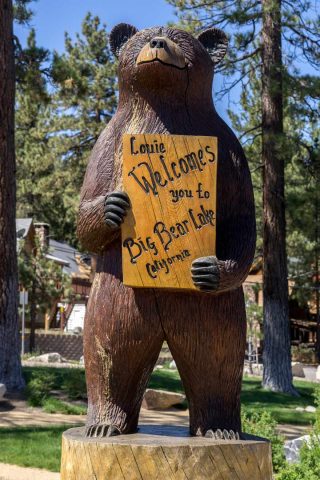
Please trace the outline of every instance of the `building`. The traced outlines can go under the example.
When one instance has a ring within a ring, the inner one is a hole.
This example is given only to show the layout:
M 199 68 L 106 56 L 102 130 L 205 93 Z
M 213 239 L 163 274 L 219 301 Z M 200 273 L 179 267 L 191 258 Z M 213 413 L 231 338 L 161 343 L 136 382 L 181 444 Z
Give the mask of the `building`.
M 74 331 L 80 332 L 83 328 L 84 318 L 87 302 L 91 286 L 92 276 L 92 257 L 87 255 L 82 254 L 73 247 L 64 242 L 60 242 L 51 238 L 49 225 L 45 223 L 34 223 L 30 217 L 25 219 L 17 219 L 16 225 L 17 239 L 17 248 L 19 252 L 22 247 L 28 255 L 33 255 L 36 248 L 36 238 L 38 238 L 41 246 L 45 248 L 47 252 L 45 255 L 47 259 L 52 261 L 61 266 L 62 271 L 70 277 L 71 281 L 71 293 L 67 303 L 64 299 L 53 300 L 50 310 L 43 316 L 37 314 L 36 325 L 36 329 L 59 329 L 67 332 Z

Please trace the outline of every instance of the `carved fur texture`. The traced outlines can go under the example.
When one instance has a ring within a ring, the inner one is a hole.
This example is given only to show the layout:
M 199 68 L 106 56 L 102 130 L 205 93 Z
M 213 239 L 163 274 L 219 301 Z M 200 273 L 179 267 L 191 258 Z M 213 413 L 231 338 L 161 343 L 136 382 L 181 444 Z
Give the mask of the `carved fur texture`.
M 157 27 L 137 32 L 126 25 L 123 34 L 128 40 L 123 44 L 120 28 L 116 29 L 116 38 L 112 39 L 114 51 L 119 52 L 119 104 L 117 112 L 98 140 L 91 155 L 82 189 L 78 223 L 78 235 L 85 249 L 98 253 L 97 270 L 93 283 L 85 319 L 84 346 L 89 405 L 87 431 L 102 436 L 111 429 L 98 427 L 113 425 L 115 432 L 128 433 L 136 431 L 143 394 L 164 340 L 168 342 L 182 379 L 190 407 L 190 432 L 194 435 L 204 435 L 209 431 L 241 432 L 240 415 L 240 393 L 245 347 L 246 322 L 243 292 L 241 285 L 249 271 L 255 248 L 255 222 L 253 193 L 249 170 L 243 151 L 236 137 L 215 110 L 212 98 L 212 87 L 214 68 L 212 57 L 215 44 L 219 48 L 223 35 L 212 41 L 205 35 L 205 43 L 209 45 L 209 54 L 202 42 L 183 31 L 165 27 Z M 122 191 L 122 137 L 123 133 L 175 134 L 213 136 L 218 138 L 217 219 L 217 249 L 214 264 L 214 288 L 196 292 L 176 292 L 152 289 L 133 289 L 122 285 L 122 272 L 120 228 L 115 228 L 106 222 L 105 206 L 108 195 Z M 179 46 L 187 61 L 184 69 L 155 62 L 137 65 L 136 60 L 142 48 L 156 36 L 168 38 Z

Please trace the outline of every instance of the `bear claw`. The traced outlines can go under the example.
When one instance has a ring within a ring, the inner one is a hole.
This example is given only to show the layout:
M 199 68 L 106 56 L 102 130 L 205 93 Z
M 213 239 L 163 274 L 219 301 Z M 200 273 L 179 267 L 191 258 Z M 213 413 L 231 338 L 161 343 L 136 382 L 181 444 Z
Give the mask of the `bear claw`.
M 224 430 L 219 429 L 215 430 L 210 429 L 208 430 L 207 430 L 204 436 L 207 438 L 211 438 L 217 440 L 240 440 L 240 436 L 239 433 L 232 430 L 228 430 L 224 429 Z
M 86 437 L 95 438 L 101 438 L 114 436 L 122 434 L 121 433 L 120 429 L 114 425 L 106 424 L 94 424 L 86 428 L 85 435 Z

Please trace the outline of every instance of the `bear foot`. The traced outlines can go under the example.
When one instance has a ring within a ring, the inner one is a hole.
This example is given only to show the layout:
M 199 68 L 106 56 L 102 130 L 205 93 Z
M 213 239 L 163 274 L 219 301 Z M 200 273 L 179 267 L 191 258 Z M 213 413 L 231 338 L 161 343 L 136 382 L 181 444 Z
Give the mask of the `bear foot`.
M 120 435 L 121 433 L 120 429 L 114 425 L 106 424 L 95 424 L 87 427 L 85 433 L 85 437 L 96 438 L 110 437 L 113 436 Z
M 209 438 L 211 438 L 215 440 L 240 440 L 241 438 L 240 434 L 239 433 L 232 430 L 225 430 L 227 429 L 222 430 L 218 429 L 216 430 L 208 429 L 204 435 L 204 437 Z

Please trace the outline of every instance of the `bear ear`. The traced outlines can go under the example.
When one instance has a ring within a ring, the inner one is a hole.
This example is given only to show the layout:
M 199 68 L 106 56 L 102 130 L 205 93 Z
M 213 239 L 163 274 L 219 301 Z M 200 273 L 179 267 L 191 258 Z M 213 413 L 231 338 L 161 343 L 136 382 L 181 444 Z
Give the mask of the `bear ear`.
M 133 26 L 125 23 L 120 23 L 113 28 L 110 33 L 110 44 L 112 53 L 118 58 L 121 49 L 126 42 L 134 35 L 139 31 Z
M 200 33 L 197 38 L 202 44 L 208 52 L 214 64 L 216 65 L 222 60 L 226 53 L 228 46 L 228 41 L 227 37 L 223 31 L 217 28 L 210 28 Z

